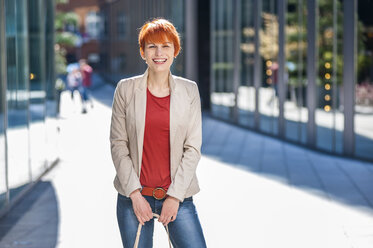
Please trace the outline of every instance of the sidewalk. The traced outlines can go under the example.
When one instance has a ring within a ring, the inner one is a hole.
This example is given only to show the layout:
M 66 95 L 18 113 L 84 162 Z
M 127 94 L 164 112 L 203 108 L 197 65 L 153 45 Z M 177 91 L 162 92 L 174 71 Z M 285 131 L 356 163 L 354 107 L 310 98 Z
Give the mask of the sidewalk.
M 205 115 L 203 119 L 203 155 L 197 171 L 202 191 L 194 197 L 205 235 L 208 247 L 299 248 L 364 248 L 373 247 L 373 164 L 335 157 L 315 152 L 218 121 Z M 103 85 L 93 90 L 94 102 L 94 109 L 89 108 L 87 114 L 82 115 L 79 101 L 72 102 L 68 92 L 63 92 L 60 126 L 61 132 L 60 153 L 61 163 L 44 177 L 42 182 L 7 215 L 0 223 L 0 248 L 13 247 L 42 248 L 121 247 L 120 236 L 116 221 L 116 193 L 112 184 L 115 172 L 110 156 L 109 133 L 113 87 L 109 85 Z M 154 247 L 167 247 L 166 234 L 159 223 L 155 223 Z

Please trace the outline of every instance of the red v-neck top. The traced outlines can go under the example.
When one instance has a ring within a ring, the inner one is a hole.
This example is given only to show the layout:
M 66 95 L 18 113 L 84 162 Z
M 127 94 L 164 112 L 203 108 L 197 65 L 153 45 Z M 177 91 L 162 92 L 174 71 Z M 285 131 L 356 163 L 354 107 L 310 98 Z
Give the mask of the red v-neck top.
M 147 91 L 147 96 L 146 113 L 142 161 L 140 179 L 141 186 L 152 187 L 163 187 L 166 191 L 171 183 L 170 170 L 170 95 L 163 97 L 157 97 L 151 94 L 148 88 Z

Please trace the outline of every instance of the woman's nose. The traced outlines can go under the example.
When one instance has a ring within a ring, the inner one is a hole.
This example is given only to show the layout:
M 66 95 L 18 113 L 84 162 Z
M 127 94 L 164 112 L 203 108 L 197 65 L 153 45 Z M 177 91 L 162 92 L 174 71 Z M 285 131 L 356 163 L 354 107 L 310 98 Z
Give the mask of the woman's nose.
M 162 55 L 162 48 L 161 47 L 157 47 L 156 52 L 156 56 L 158 56 Z

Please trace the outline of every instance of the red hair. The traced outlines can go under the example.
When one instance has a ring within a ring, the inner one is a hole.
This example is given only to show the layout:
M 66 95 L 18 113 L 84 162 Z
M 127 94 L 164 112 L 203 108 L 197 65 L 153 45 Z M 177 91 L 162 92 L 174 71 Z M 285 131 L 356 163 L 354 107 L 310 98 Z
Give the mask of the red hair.
M 178 33 L 176 29 L 172 23 L 167 20 L 161 18 L 157 18 L 144 24 L 141 28 L 138 39 L 139 44 L 140 48 L 140 53 L 143 54 L 145 47 L 145 43 L 165 43 L 167 40 L 172 42 L 174 46 L 175 51 L 174 52 L 174 56 L 177 56 L 179 53 L 181 48 L 180 45 L 180 38 Z

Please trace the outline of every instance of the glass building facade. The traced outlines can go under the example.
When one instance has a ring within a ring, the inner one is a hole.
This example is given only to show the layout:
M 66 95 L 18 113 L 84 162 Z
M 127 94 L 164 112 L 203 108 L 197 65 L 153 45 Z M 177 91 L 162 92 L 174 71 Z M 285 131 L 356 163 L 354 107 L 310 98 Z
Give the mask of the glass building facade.
M 0 86 L 0 213 L 6 209 L 42 175 L 58 158 L 57 148 L 58 136 L 57 128 L 55 92 L 54 81 L 54 0 L 0 0 L 0 67 L 1 71 Z
M 341 155 L 352 156 L 373 161 L 373 22 L 366 10 L 373 8 L 371 1 L 307 0 L 211 0 L 211 111 L 214 116 L 251 129 L 315 149 Z
M 144 23 L 154 18 L 161 17 L 168 19 L 174 24 L 181 37 L 181 44 L 182 50 L 175 60 L 171 69 L 174 74 L 180 76 L 185 76 L 185 37 L 185 6 L 186 4 L 184 0 L 162 0 L 154 1 L 140 0 L 136 1 L 124 0 L 122 1 L 115 1 L 102 4 L 100 10 L 101 33 L 99 38 L 100 48 L 100 63 L 98 67 L 101 73 L 114 82 L 117 82 L 124 77 L 142 74 L 146 69 L 146 65 L 141 58 L 139 51 L 138 38 L 138 32 Z

